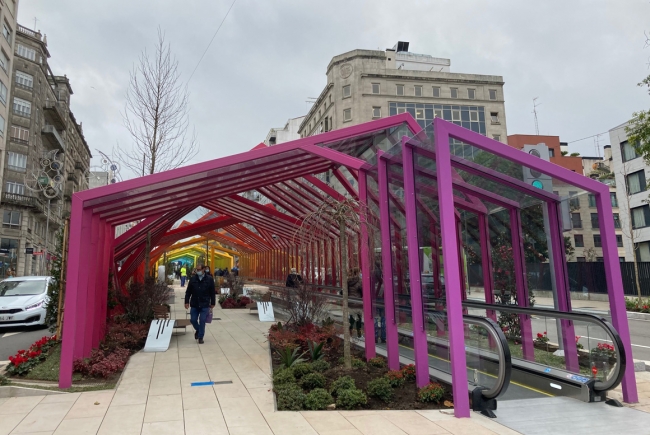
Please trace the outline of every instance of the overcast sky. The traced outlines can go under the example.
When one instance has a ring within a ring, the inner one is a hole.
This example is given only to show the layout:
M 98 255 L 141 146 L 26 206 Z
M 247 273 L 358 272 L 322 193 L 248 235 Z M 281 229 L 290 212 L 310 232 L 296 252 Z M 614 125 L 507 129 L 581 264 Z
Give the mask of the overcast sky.
M 288 118 L 304 115 L 309 108 L 305 99 L 318 96 L 325 84 L 325 68 L 333 56 L 355 49 L 386 49 L 401 40 L 410 42 L 410 51 L 451 59 L 451 72 L 503 75 L 508 134 L 535 134 L 531 100 L 537 96 L 540 134 L 559 135 L 562 141 L 571 141 L 606 131 L 630 118 L 632 112 L 649 107 L 650 96 L 635 84 L 649 74 L 650 48 L 644 49 L 644 31 L 650 32 L 650 1 L 604 1 L 586 0 L 530 2 L 510 1 L 369 0 L 365 1 L 238 0 L 188 86 L 191 93 L 191 120 L 198 134 L 202 154 L 193 161 L 201 161 L 248 150 L 263 140 L 271 127 L 282 127 Z M 180 63 L 183 80 L 187 80 L 233 0 L 19 0 L 19 24 L 40 30 L 47 35 L 53 73 L 70 77 L 73 90 L 72 108 L 78 121 L 82 121 L 89 148 L 110 153 L 115 143 L 127 146 L 131 142 L 121 118 L 129 74 L 142 49 L 154 47 L 158 25 L 163 29 Z M 571 150 L 587 155 L 595 155 L 594 138 L 571 144 Z M 610 143 L 607 134 L 600 138 L 600 146 Z

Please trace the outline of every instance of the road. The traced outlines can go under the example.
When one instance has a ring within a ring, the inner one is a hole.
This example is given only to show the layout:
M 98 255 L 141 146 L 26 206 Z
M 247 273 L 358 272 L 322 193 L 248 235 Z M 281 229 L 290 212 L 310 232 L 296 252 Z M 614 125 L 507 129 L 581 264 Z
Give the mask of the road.
M 52 335 L 46 328 L 42 327 L 37 328 L 33 327 L 16 327 L 14 328 L 0 328 L 0 361 L 6 361 L 10 358 L 8 357 L 16 354 L 18 350 L 24 349 L 28 349 L 30 345 L 44 336 L 48 336 Z

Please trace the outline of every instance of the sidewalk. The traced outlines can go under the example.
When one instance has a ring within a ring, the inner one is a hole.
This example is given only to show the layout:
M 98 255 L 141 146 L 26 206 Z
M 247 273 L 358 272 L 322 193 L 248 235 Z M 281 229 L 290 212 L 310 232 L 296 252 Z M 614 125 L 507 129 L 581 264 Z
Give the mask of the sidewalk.
M 348 411 L 278 412 L 274 410 L 268 346 L 265 334 L 271 324 L 259 322 L 257 316 L 246 310 L 222 310 L 217 306 L 214 312 L 215 321 L 207 327 L 204 345 L 198 345 L 191 331 L 173 337 L 169 350 L 163 353 L 138 353 L 133 355 L 116 390 L 44 396 L 0 399 L 0 435 L 11 434 L 67 435 L 80 434 L 134 434 L 289 435 L 336 435 L 443 434 L 514 434 L 518 433 L 476 413 L 469 419 L 456 419 L 451 415 L 434 410 L 418 411 Z M 172 311 L 178 318 L 185 318 L 181 288 L 176 287 L 177 298 Z M 192 387 L 190 383 L 204 381 L 225 382 L 212 386 Z

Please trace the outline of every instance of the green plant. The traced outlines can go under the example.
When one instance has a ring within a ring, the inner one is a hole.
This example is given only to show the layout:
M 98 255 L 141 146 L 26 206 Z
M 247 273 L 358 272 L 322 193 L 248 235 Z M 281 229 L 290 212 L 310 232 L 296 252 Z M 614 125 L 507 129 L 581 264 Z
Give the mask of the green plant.
M 299 354 L 300 349 L 296 348 L 292 350 L 289 346 L 282 351 L 277 351 L 280 357 L 281 363 L 285 368 L 289 368 L 296 364 L 304 362 L 306 360 L 302 357 L 307 353 L 305 352 Z
M 410 382 L 415 381 L 416 377 L 416 373 L 415 366 L 414 364 L 410 364 L 405 366 L 404 366 L 401 371 L 404 376 L 405 380 Z
M 390 371 L 386 373 L 385 377 L 389 382 L 394 389 L 403 385 L 405 381 L 405 379 L 404 375 L 402 371 L 394 370 L 395 371 Z
M 290 388 L 281 389 L 278 395 L 278 410 L 290 410 L 297 411 L 303 409 L 305 403 L 306 397 L 302 390 Z
M 298 379 L 299 379 L 313 371 L 311 364 L 302 362 L 293 365 L 292 368 L 293 373 L 297 380 Z
M 143 282 L 134 281 L 129 285 L 126 293 L 119 291 L 115 293 L 117 299 L 124 309 L 124 316 L 130 323 L 147 323 L 153 319 L 153 307 L 157 305 L 162 305 L 166 303 L 169 297 L 169 291 L 167 285 L 159 282 L 153 277 L 146 277 Z
M 325 376 L 320 373 L 311 373 L 304 376 L 301 380 L 301 385 L 304 389 L 309 390 L 316 388 L 324 388 L 326 385 L 326 380 Z
M 273 382 L 274 386 L 286 384 L 296 384 L 296 379 L 293 373 L 292 369 L 287 368 L 283 368 L 275 372 L 273 376 Z
M 307 343 L 311 360 L 313 361 L 317 361 L 323 358 L 324 357 L 323 350 L 324 342 L 318 343 L 320 344 L 316 344 L 312 341 L 310 339 Z
M 351 377 L 346 375 L 340 377 L 331 384 L 330 389 L 331 394 L 336 397 L 344 390 L 356 388 L 355 381 Z
M 0 386 L 4 386 L 9 384 L 9 381 L 7 377 L 3 375 L 0 375 Z
M 327 408 L 330 404 L 335 403 L 332 395 L 322 388 L 316 388 L 309 392 L 306 396 L 305 404 L 305 408 L 309 410 L 323 410 Z
M 535 343 L 542 345 L 547 344 L 549 341 L 546 330 L 543 334 L 541 333 L 537 333 L 537 335 L 534 341 L 535 341 Z
M 440 384 L 436 383 L 431 383 L 426 386 L 418 390 L 418 401 L 426 403 L 439 403 L 443 399 L 445 392 L 444 388 Z
M 54 256 L 49 274 L 54 278 L 48 286 L 47 292 L 49 300 L 46 307 L 45 324 L 49 326 L 49 331 L 53 333 L 56 332 L 57 324 L 59 301 L 61 295 L 62 269 L 62 262 L 63 231 L 59 230 L 55 236 L 56 240 Z
M 352 368 L 364 368 L 366 367 L 366 363 L 360 359 L 355 357 L 352 357 L 351 362 Z M 340 357 L 338 361 L 340 365 L 341 364 L 344 364 L 344 358 Z
M 366 404 L 367 402 L 367 398 L 366 394 L 362 391 L 356 388 L 341 390 L 336 400 L 336 405 L 338 409 L 354 409 Z
M 287 390 L 293 390 L 297 391 L 302 392 L 302 388 L 298 385 L 295 383 L 289 382 L 291 383 L 286 383 L 278 385 L 274 385 L 273 389 L 278 395 Z
M 391 384 L 387 378 L 381 377 L 368 382 L 367 387 L 367 392 L 369 396 L 377 398 L 385 402 L 389 402 L 393 396 L 393 392 Z
M 324 372 L 326 371 L 330 368 L 330 364 L 325 360 L 323 359 L 319 359 L 321 360 L 314 361 L 311 365 L 314 371 L 319 372 Z
M 386 361 L 381 357 L 376 357 L 369 360 L 368 359 L 368 364 L 373 367 L 380 368 L 385 368 L 386 366 Z

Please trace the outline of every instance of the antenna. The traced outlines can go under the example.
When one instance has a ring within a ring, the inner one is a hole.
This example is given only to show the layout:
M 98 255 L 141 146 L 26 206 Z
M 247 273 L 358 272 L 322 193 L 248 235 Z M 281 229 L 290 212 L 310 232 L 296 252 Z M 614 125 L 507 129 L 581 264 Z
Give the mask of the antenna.
M 536 108 L 542 104 L 537 104 L 536 100 L 537 101 L 539 97 L 535 97 L 534 99 L 533 97 L 533 112 L 534 116 L 535 126 L 536 135 L 539 135 L 538 120 L 538 118 Z
M 601 157 L 599 141 L 600 135 L 602 135 L 602 133 L 600 133 L 594 136 L 594 144 L 596 151 L 598 157 Z

